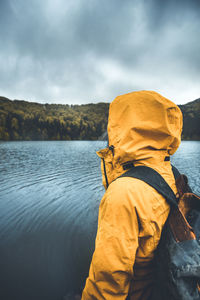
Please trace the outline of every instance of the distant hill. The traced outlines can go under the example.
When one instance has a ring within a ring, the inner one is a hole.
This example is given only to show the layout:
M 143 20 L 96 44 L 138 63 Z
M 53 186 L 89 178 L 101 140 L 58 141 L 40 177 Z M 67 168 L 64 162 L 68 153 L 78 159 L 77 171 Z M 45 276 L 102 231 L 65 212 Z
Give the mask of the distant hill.
M 91 140 L 104 139 L 107 126 L 109 103 L 103 103 L 80 105 L 43 104 L 18 100 L 13 101 L 4 97 L 0 97 L 0 140 L 84 140 Z M 183 134 L 182 138 L 186 140 L 200 140 L 200 98 L 184 105 L 180 105 L 184 118 Z
M 108 117 L 108 108 L 109 104 L 104 103 L 81 105 L 42 104 L 16 100 L 12 101 L 4 97 L 0 97 L 0 140 L 95 140 L 106 131 L 106 121 Z
M 182 138 L 185 140 L 200 140 L 200 98 L 197 99 L 184 105 L 181 105 L 179 106 L 182 111 L 183 115 L 183 133 Z

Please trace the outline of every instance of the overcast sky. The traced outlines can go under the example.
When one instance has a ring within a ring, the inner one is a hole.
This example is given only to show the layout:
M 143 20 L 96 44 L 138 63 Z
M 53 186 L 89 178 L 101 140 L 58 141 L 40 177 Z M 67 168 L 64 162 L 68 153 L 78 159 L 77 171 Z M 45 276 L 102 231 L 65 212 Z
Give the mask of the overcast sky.
M 159 92 L 179 105 L 200 97 L 200 0 L 192 0 L 103 0 L 0 0 L 0 95 L 13 99 L 22 99 L 44 103 L 59 103 L 78 104 L 94 102 L 110 102 L 118 95 L 141 89 L 154 90 Z

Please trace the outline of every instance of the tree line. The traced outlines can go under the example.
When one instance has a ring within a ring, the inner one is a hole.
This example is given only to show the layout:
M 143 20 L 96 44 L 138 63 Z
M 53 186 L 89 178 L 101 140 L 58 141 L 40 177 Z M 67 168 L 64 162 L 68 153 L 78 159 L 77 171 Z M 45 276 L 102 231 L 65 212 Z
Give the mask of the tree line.
M 17 100 L 12 101 L 4 97 L 0 97 L 0 140 L 10 141 L 17 140 L 97 140 L 106 132 L 108 115 L 109 103 L 103 103 L 80 105 L 43 104 Z M 185 105 L 180 105 L 184 117 L 183 132 L 183 139 L 192 140 L 200 140 L 200 99 L 198 99 Z
M 108 108 L 109 104 L 104 103 L 81 105 L 42 104 L 16 100 L 12 101 L 6 98 L 0 97 L 0 140 L 77 140 L 97 140 L 106 130 L 108 114 Z
M 183 126 L 182 139 L 185 140 L 200 140 L 200 98 L 198 99 L 197 99 L 184 105 L 179 105 L 180 108 L 183 114 Z

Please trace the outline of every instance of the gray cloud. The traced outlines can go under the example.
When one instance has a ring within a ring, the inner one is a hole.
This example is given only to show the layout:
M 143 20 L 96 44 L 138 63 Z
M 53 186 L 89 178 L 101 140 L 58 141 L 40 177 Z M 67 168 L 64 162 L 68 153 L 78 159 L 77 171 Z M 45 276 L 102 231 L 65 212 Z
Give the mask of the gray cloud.
M 141 89 L 149 89 L 156 90 L 177 103 L 183 103 L 200 97 L 199 75 L 200 59 L 200 47 L 199 36 L 200 20 L 199 16 L 200 8 L 200 1 L 190 0 L 175 1 L 143 0 L 104 0 L 100 1 L 90 0 L 56 0 L 48 0 L 44 1 L 34 0 L 29 1 L 21 0 L 0 0 L 0 94 L 12 98 L 43 102 L 78 103 L 109 101 L 119 94 Z

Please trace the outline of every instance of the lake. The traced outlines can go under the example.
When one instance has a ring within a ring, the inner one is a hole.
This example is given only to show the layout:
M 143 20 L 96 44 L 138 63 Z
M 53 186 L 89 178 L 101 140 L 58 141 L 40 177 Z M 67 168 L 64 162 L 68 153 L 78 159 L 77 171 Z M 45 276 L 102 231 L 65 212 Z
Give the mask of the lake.
M 0 300 L 58 300 L 65 299 L 65 296 L 71 292 L 77 292 L 83 287 L 88 270 L 93 250 L 96 231 L 99 204 L 104 192 L 101 182 L 100 161 L 96 154 L 97 150 L 106 147 L 106 141 L 63 141 L 41 142 L 0 142 Z M 192 141 L 184 141 L 178 150 L 172 158 L 172 162 L 181 172 L 186 174 L 189 178 L 191 186 L 196 193 L 200 194 L 200 165 L 199 161 L 200 155 L 200 142 Z

